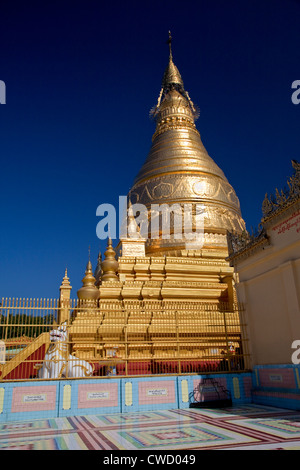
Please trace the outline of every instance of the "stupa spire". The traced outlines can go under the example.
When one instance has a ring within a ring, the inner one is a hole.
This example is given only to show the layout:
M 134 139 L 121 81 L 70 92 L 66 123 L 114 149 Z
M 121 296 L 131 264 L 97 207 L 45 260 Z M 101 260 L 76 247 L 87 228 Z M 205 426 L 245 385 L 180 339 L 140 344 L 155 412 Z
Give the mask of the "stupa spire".
M 158 98 L 157 105 L 151 109 L 150 114 L 155 117 L 158 122 L 161 117 L 161 106 L 170 94 L 175 96 L 177 92 L 177 98 L 181 98 L 181 104 L 185 107 L 189 109 L 189 113 L 191 118 L 193 122 L 197 119 L 199 115 L 199 111 L 194 105 L 189 96 L 188 92 L 185 90 L 183 80 L 179 71 L 173 60 L 172 45 L 172 38 L 170 30 L 169 33 L 169 38 L 167 42 L 169 46 L 169 60 L 163 76 L 161 90 Z M 186 112 L 182 113 L 186 115 Z
M 115 258 L 116 254 L 112 246 L 112 241 L 110 237 L 108 240 L 107 248 L 104 254 L 105 258 L 102 262 L 102 282 L 105 281 L 117 281 L 119 280 L 117 274 L 116 275 L 118 268 L 118 263 Z
M 65 270 L 65 277 L 64 275 L 63 280 L 60 288 L 70 287 L 69 277 L 67 275 L 67 267 Z
M 183 80 L 182 79 L 178 69 L 174 63 L 173 61 L 172 46 L 172 40 L 171 33 L 169 30 L 169 38 L 167 42 L 169 45 L 169 61 L 163 77 L 162 85 L 163 91 L 166 93 L 173 85 L 173 87 L 177 85 L 178 88 L 184 90 Z
M 99 250 L 97 261 L 97 265 L 94 274 L 94 276 L 96 280 L 96 286 L 99 286 L 101 282 L 101 277 L 102 269 L 101 264 L 102 266 L 102 255 L 100 251 Z
M 198 204 L 205 208 L 203 220 L 204 240 L 203 246 L 211 248 L 217 245 L 226 251 L 227 244 L 226 230 L 241 232 L 245 229 L 245 224 L 241 216 L 239 201 L 232 187 L 221 169 L 209 155 L 202 142 L 200 134 L 196 127 L 195 120 L 200 115 L 185 89 L 180 73 L 173 61 L 172 38 L 169 32 L 169 60 L 163 76 L 162 85 L 157 104 L 151 111 L 156 123 L 156 128 L 152 138 L 152 145 L 145 161 L 134 181 L 131 191 L 134 200 L 150 208 L 154 204 L 167 204 L 169 208 L 178 203 L 183 214 L 185 203 Z M 151 227 L 157 219 L 157 224 L 160 228 L 159 239 L 152 238 L 150 232 L 148 236 L 149 242 L 146 248 L 147 255 L 154 253 L 173 253 L 183 252 L 186 246 L 184 233 L 181 237 L 175 237 L 175 224 L 170 220 L 170 238 L 164 235 L 159 211 L 151 217 Z M 193 215 L 193 228 L 197 224 L 196 211 Z
M 169 59 L 172 59 L 172 40 L 171 31 L 169 31 L 169 37 L 167 42 L 169 46 Z
M 58 323 L 63 323 L 64 321 L 68 321 L 69 317 L 70 297 L 72 288 L 70 284 L 69 278 L 67 274 L 67 268 L 66 268 L 62 283 L 60 287 L 60 308 L 58 312 Z
M 83 286 L 77 291 L 77 295 L 80 300 L 85 300 L 83 301 L 91 300 L 95 301 L 99 298 L 100 294 L 99 290 L 95 285 L 96 280 L 94 276 L 93 277 L 92 265 L 90 259 L 90 246 L 89 249 L 89 259 L 86 267 L 85 276 L 82 280 Z

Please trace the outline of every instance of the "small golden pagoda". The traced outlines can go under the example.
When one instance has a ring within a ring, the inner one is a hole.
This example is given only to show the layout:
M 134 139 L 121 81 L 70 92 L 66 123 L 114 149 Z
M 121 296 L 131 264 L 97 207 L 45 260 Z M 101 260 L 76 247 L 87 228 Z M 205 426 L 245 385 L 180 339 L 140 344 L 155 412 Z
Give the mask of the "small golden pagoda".
M 151 208 L 166 204 L 180 209 L 185 203 L 201 205 L 204 209 L 204 222 L 202 244 L 198 247 L 190 248 L 176 232 L 173 213 L 171 220 L 169 237 L 164 237 L 164 230 L 160 221 L 157 237 L 139 235 L 122 239 L 114 250 L 110 239 L 101 266 L 97 266 L 97 287 L 99 297 L 96 310 L 89 309 L 89 313 L 75 312 L 70 331 L 74 353 L 81 358 L 96 360 L 107 357 L 109 349 L 116 348 L 119 358 L 124 358 L 126 368 L 123 373 L 137 373 L 137 364 L 143 364 L 142 373 L 153 373 L 164 370 L 161 364 L 168 363 L 169 371 L 184 372 L 186 364 L 206 359 L 219 359 L 229 354 L 229 347 L 241 351 L 241 334 L 238 313 L 232 311 L 235 300 L 233 270 L 228 261 L 227 232 L 242 233 L 246 228 L 241 215 L 239 201 L 223 172 L 207 153 L 195 124 L 197 110 L 184 87 L 182 78 L 174 63 L 169 35 L 169 58 L 157 104 L 151 111 L 157 125 L 149 154 L 135 179 L 130 192 L 130 204 L 144 204 L 154 219 L 161 216 Z M 97 298 L 94 290 L 84 284 L 85 301 L 90 294 L 93 301 Z M 223 304 L 232 314 L 225 325 Z M 179 369 L 170 367 L 179 360 Z M 132 227 L 132 214 L 128 215 L 129 223 Z M 193 223 L 196 215 L 192 212 Z
M 93 274 L 91 261 L 89 260 L 86 268 L 85 275 L 85 276 L 82 280 L 83 285 L 77 292 L 78 299 L 81 301 L 90 302 L 96 302 L 99 298 L 100 297 L 99 290 L 95 285 L 96 280 Z

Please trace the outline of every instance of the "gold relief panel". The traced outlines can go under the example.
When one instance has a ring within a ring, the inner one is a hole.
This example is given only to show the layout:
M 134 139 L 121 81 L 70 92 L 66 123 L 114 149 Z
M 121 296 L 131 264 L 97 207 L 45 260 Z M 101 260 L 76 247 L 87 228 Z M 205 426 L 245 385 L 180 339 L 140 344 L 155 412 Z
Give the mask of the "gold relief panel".
M 212 233 L 205 233 L 204 236 L 204 246 L 210 245 L 217 246 L 227 247 L 227 236 L 222 234 Z
M 191 202 L 195 202 L 200 201 L 205 203 L 205 199 L 209 202 L 213 202 L 217 201 L 232 206 L 235 210 L 239 211 L 240 207 L 239 201 L 232 186 L 226 181 L 211 175 L 204 175 L 198 176 L 181 173 L 175 174 L 165 174 L 159 177 L 148 180 L 134 187 L 131 193 L 131 198 L 133 202 L 141 203 L 146 205 L 152 203 L 167 203 L 171 204 L 177 200 Z
M 207 221 L 209 225 L 213 228 L 217 224 L 230 231 L 237 231 L 239 232 L 245 230 L 245 223 L 241 216 L 231 210 L 226 208 L 209 206 L 207 208 Z M 205 227 L 207 226 L 205 222 Z
M 215 191 L 214 187 L 212 186 L 207 177 L 202 177 L 202 178 L 193 183 L 193 190 L 195 194 L 201 197 L 212 197 L 212 196 Z
M 154 186 L 151 191 L 151 192 L 153 199 L 159 199 L 172 196 L 173 190 L 173 184 L 172 184 L 168 182 L 160 182 L 159 184 Z
M 192 188 L 194 193 L 202 198 L 217 199 L 233 205 L 237 208 L 239 208 L 240 204 L 234 190 L 231 185 L 227 182 L 213 176 L 202 176 L 199 178 L 193 178 L 191 182 Z

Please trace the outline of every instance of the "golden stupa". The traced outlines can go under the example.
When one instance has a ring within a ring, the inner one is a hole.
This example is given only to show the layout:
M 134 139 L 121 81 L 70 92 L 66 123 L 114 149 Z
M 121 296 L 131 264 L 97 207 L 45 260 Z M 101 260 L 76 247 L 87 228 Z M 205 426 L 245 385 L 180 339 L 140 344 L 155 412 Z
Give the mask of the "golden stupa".
M 184 87 L 183 81 L 179 72 L 173 61 L 172 52 L 170 43 L 170 51 L 169 62 L 164 74 L 158 102 L 152 113 L 156 121 L 156 130 L 153 136 L 151 149 L 145 162 L 135 179 L 130 194 L 132 202 L 144 204 L 148 208 L 154 204 L 168 204 L 168 205 L 189 203 L 202 205 L 205 212 L 204 217 L 204 246 L 227 247 L 226 231 L 241 232 L 246 228 L 241 215 L 239 201 L 234 190 L 226 178 L 223 172 L 208 154 L 202 143 L 200 135 L 195 125 L 197 111 Z M 146 250 L 148 254 L 160 253 L 180 255 L 184 244 L 173 237 L 166 241 L 161 236 L 159 241 L 150 240 Z
M 92 265 L 90 259 L 89 260 L 86 267 L 85 276 L 82 280 L 83 285 L 77 292 L 78 299 L 81 301 L 96 301 L 98 300 L 100 295 L 98 289 L 95 285 L 96 278 L 93 276 Z
M 175 205 L 179 208 L 186 203 L 201 205 L 204 209 L 204 226 L 202 244 L 191 249 L 176 233 L 173 217 L 170 229 L 170 236 L 165 238 L 161 226 L 157 238 L 140 233 L 137 227 L 136 237 L 124 236 L 114 249 L 109 239 L 104 260 L 100 259 L 95 272 L 95 284 L 99 290 L 98 309 L 82 308 L 74 312 L 70 331 L 73 353 L 88 360 L 97 361 L 108 356 L 110 350 L 115 347 L 119 358 L 123 358 L 127 374 L 135 373 L 132 364 L 147 364 L 142 373 L 156 372 L 155 366 L 165 360 L 176 359 L 182 373 L 184 361 L 190 363 L 192 358 L 199 361 L 205 358 L 225 357 L 230 348 L 241 349 L 241 336 L 238 313 L 233 308 L 235 297 L 233 270 L 228 261 L 227 231 L 242 232 L 245 228 L 237 196 L 222 171 L 208 154 L 203 145 L 195 123 L 197 110 L 186 91 L 180 74 L 173 61 L 170 36 L 169 35 L 170 54 L 157 104 L 152 113 L 156 121 L 156 127 L 149 155 L 135 179 L 129 195 L 129 210 L 136 204 L 142 204 L 150 210 L 153 205 Z M 89 283 L 83 290 L 84 300 L 90 291 L 93 300 L 97 298 Z M 128 218 L 129 226 L 135 228 L 132 213 Z M 231 316 L 225 322 L 224 305 Z M 153 212 L 153 217 L 160 215 Z

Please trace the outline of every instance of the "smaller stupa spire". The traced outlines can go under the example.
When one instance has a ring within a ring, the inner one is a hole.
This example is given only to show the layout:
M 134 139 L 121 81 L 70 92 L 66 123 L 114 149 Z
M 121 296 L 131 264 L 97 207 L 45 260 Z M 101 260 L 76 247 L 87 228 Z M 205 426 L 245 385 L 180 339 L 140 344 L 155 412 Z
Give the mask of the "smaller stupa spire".
M 112 241 L 110 237 L 108 240 L 107 248 L 104 254 L 105 258 L 102 262 L 102 281 L 117 281 L 119 280 L 117 274 L 118 267 L 118 263 L 115 258 L 116 254 L 112 246 Z
M 72 288 L 67 273 L 67 269 L 66 267 L 64 276 L 60 288 L 60 308 L 58 312 L 58 323 L 61 323 L 65 321 L 68 321 L 69 318 L 70 298 Z
M 164 74 L 162 84 L 163 91 L 166 92 L 170 87 L 174 86 L 179 87 L 183 92 L 184 88 L 184 84 L 178 69 L 174 63 L 173 61 L 172 46 L 172 38 L 170 30 L 169 33 L 169 37 L 167 43 L 169 46 L 169 62 Z
M 170 30 L 169 32 L 169 37 L 167 43 L 169 46 L 169 61 L 164 73 L 160 92 L 157 103 L 150 111 L 150 116 L 154 117 L 158 120 L 160 116 L 161 106 L 165 100 L 169 97 L 174 97 L 177 92 L 178 99 L 183 97 L 184 101 L 180 101 L 180 108 L 184 107 L 186 103 L 191 112 L 193 120 L 196 120 L 199 116 L 199 111 L 198 107 L 194 105 L 187 91 L 185 90 L 183 81 L 180 73 L 173 61 L 172 46 L 172 38 Z M 175 108 L 171 104 L 170 109 Z
M 86 267 L 85 276 L 82 280 L 83 286 L 77 291 L 77 295 L 80 300 L 84 300 L 85 301 L 90 300 L 97 301 L 100 295 L 99 289 L 95 286 L 96 279 L 93 275 L 92 266 L 90 259 L 90 246 L 89 249 L 89 259 Z
M 164 98 L 170 91 L 174 89 L 178 91 L 184 97 L 186 93 L 184 89 L 184 84 L 182 78 L 178 69 L 173 61 L 172 46 L 172 38 L 170 30 L 169 33 L 169 37 L 167 43 L 169 46 L 169 60 L 163 76 L 161 88 L 157 103 L 157 105 L 153 107 L 150 111 L 150 117 L 157 117 L 159 112 L 160 106 Z
M 70 286 L 69 277 L 67 275 L 67 267 L 65 270 L 65 274 L 63 278 L 62 285 L 61 283 L 61 288 L 64 287 L 68 287 Z
M 97 265 L 94 274 L 94 276 L 96 280 L 96 286 L 100 286 L 99 285 L 101 281 L 102 267 L 102 256 L 100 251 L 99 250 L 97 261 Z

